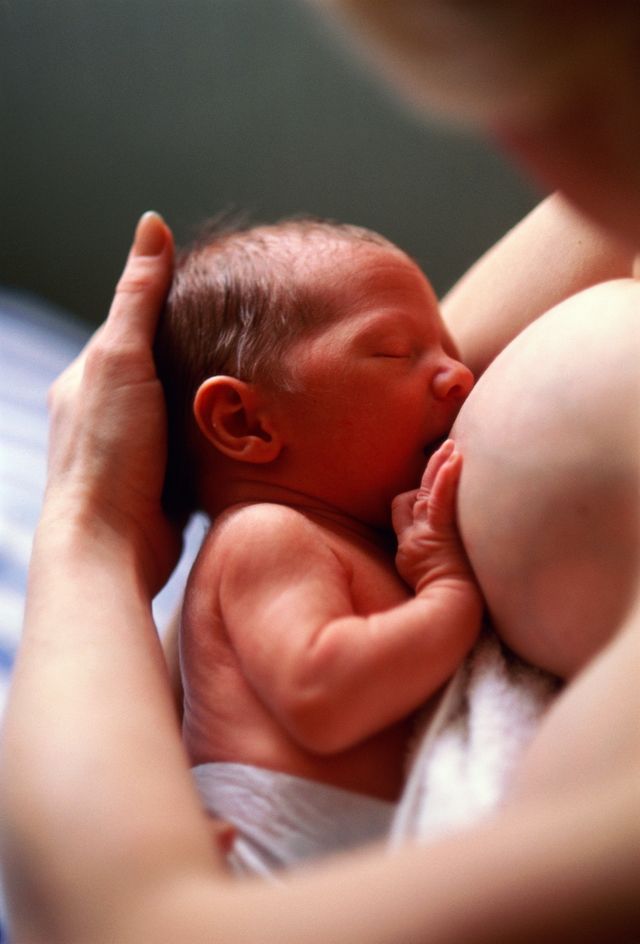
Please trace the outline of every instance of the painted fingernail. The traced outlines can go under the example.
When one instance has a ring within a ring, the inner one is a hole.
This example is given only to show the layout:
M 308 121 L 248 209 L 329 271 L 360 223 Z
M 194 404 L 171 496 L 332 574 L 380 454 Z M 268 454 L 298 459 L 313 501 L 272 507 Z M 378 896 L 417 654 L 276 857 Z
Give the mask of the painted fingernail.
M 166 244 L 166 230 L 162 217 L 154 211 L 148 211 L 142 215 L 137 226 L 134 239 L 134 254 L 145 256 L 155 256 L 160 255 Z

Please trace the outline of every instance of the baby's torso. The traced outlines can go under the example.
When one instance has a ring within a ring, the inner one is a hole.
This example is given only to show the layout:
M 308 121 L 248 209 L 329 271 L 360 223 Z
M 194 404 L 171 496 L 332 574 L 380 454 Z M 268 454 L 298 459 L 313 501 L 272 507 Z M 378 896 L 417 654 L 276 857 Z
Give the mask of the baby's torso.
M 338 754 L 315 754 L 303 748 L 290 737 L 249 684 L 227 632 L 219 591 L 219 528 L 214 526 L 206 539 L 191 575 L 185 599 L 182 624 L 181 659 L 185 696 L 183 730 L 186 745 L 193 765 L 216 761 L 240 762 L 273 769 L 388 799 L 396 798 L 402 784 L 407 740 L 411 730 L 411 719 L 405 719 Z M 308 526 L 314 529 L 314 540 L 323 541 L 344 564 L 350 575 L 351 598 L 354 614 L 364 616 L 396 606 L 409 596 L 410 591 L 396 574 L 391 555 L 360 537 L 304 515 Z

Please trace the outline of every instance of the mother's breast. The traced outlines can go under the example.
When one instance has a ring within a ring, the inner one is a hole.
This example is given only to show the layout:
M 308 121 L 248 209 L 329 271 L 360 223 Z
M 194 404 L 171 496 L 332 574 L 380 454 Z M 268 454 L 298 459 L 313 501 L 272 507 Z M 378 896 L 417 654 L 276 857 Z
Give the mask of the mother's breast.
M 594 287 L 558 305 L 518 336 L 486 370 L 462 409 L 451 433 L 461 446 L 464 458 L 458 509 L 460 530 L 498 631 L 510 646 L 525 658 L 561 675 L 571 675 L 616 630 L 638 586 L 640 515 L 640 283 L 622 279 Z

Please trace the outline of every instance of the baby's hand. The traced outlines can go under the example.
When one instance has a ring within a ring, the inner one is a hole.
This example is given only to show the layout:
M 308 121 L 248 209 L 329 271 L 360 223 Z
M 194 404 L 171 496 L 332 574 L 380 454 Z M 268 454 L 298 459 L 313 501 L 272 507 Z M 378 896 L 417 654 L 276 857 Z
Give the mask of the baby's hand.
M 455 495 L 462 465 L 462 457 L 451 440 L 447 440 L 431 457 L 425 470 L 419 489 L 396 496 L 392 505 L 392 520 L 398 539 L 396 566 L 401 577 L 418 593 L 436 580 L 449 579 L 474 582 L 473 575 L 460 539 L 455 520 Z

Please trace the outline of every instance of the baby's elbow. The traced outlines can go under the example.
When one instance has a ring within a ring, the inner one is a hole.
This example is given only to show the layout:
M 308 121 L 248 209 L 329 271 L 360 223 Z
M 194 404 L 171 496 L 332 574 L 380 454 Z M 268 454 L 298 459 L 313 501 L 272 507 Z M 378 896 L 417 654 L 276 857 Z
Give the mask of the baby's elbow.
M 281 720 L 289 735 L 297 745 L 309 753 L 321 756 L 327 756 L 339 753 L 351 747 L 353 743 L 343 716 L 335 699 L 315 686 L 310 690 L 293 692 L 284 707 Z
M 280 704 L 283 709 L 282 720 L 289 734 L 299 746 L 310 753 L 320 755 L 330 755 L 339 753 L 353 746 L 360 739 L 358 731 L 352 730 L 356 717 L 353 684 L 345 682 L 345 669 L 349 654 L 344 645 L 345 637 L 340 624 L 334 624 L 327 627 L 288 669 L 281 677 L 284 682 Z

